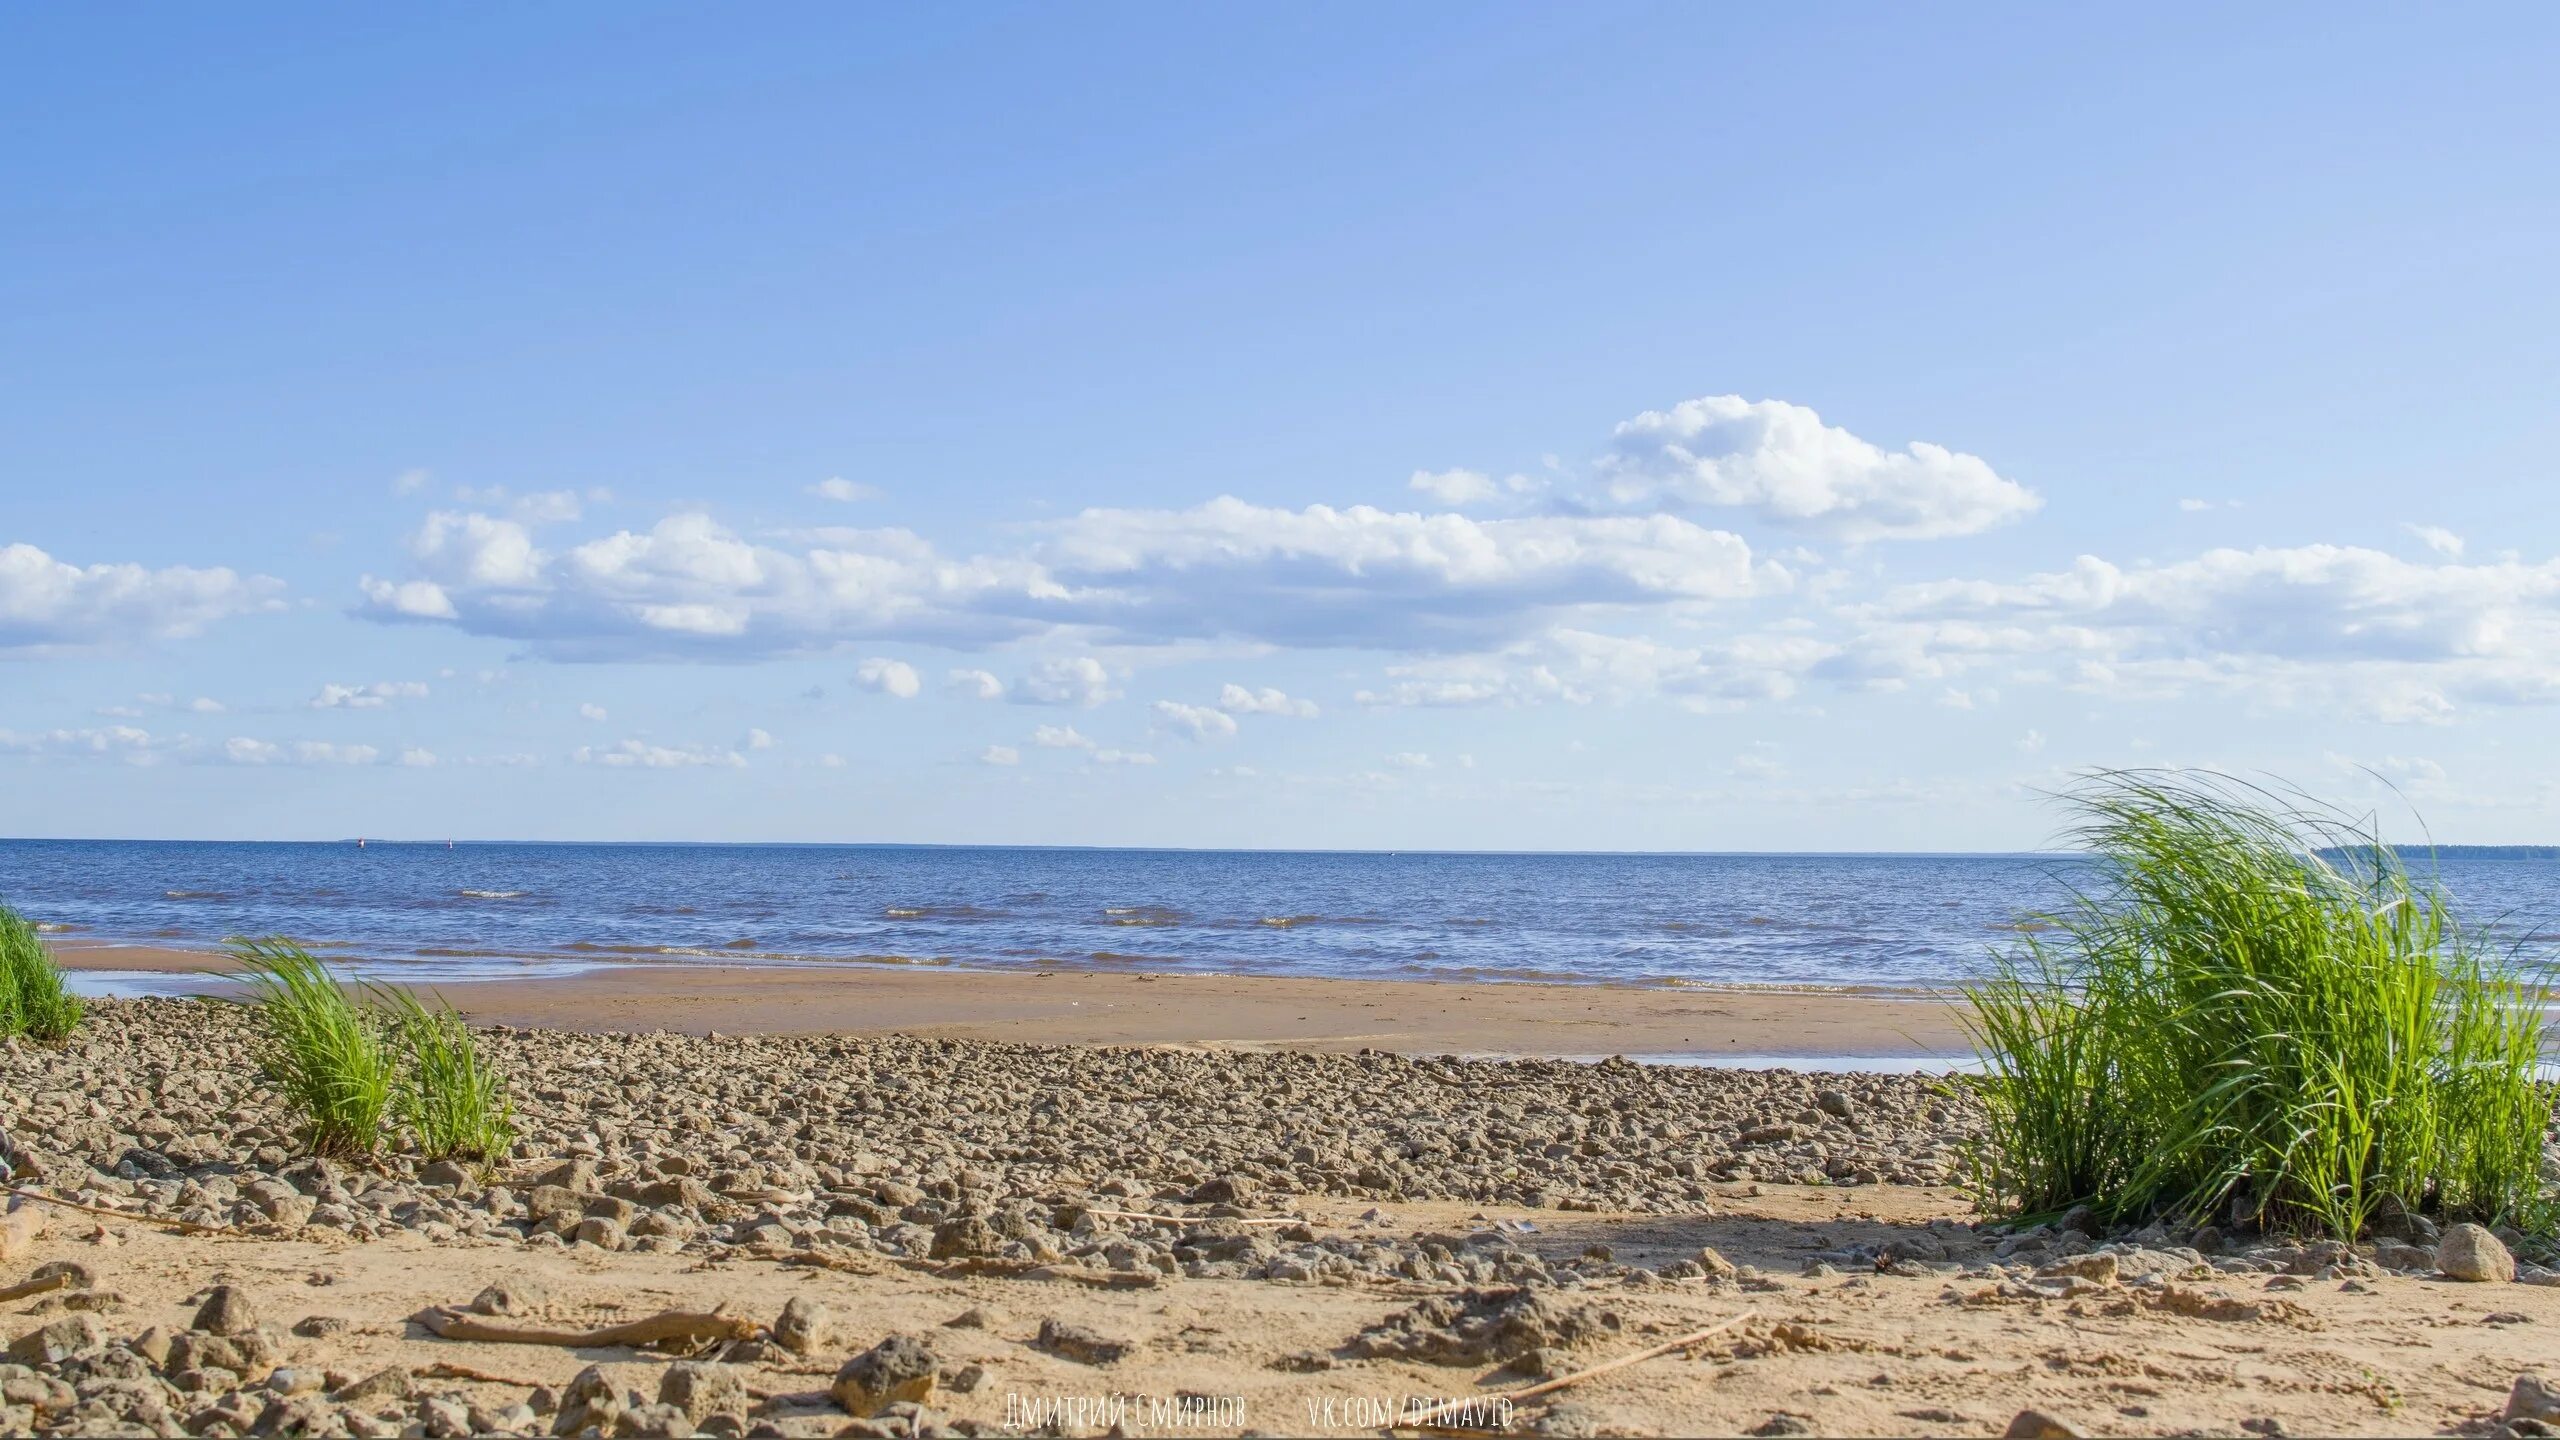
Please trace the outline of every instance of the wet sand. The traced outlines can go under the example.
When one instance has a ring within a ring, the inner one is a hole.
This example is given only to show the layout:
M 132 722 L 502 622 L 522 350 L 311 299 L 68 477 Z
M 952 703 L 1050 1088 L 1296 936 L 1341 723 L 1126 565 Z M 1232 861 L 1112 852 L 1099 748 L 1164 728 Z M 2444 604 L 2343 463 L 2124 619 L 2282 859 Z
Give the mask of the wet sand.
M 848 963 L 840 967 L 750 968 L 691 961 L 542 975 L 534 964 L 520 977 L 440 983 L 437 988 L 465 1013 L 482 1022 L 577 1030 L 757 1033 L 897 1033 L 942 1038 L 1069 1044 L 1162 1044 L 1427 1054 L 1748 1058 L 1913 1057 L 1964 1053 L 1967 1047 L 1946 997 L 1920 992 L 1855 992 L 1660 986 L 1421 982 L 1081 970 L 1025 971 Z M 184 949 L 66 941 L 54 947 L 66 970 L 208 974 L 226 968 L 220 955 Z

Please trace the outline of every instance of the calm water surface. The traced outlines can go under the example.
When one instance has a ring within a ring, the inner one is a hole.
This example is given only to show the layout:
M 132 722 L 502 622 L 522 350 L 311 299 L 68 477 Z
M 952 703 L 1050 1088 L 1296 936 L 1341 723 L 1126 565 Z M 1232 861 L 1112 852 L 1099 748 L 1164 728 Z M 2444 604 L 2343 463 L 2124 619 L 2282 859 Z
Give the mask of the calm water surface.
M 228 935 L 281 933 L 460 979 L 537 960 L 562 965 L 671 960 L 763 965 L 890 959 L 990 966 L 1077 966 L 1422 979 L 1550 979 L 1905 986 L 1938 984 L 1978 973 L 1992 947 L 2016 941 L 2020 918 L 2055 904 L 2080 862 L 2040 856 L 1540 855 L 1157 851 L 953 847 L 461 844 L 0 841 L 0 898 L 71 937 L 207 944 Z M 2439 869 L 2466 916 L 2544 964 L 2560 958 L 2560 860 L 2453 859 Z

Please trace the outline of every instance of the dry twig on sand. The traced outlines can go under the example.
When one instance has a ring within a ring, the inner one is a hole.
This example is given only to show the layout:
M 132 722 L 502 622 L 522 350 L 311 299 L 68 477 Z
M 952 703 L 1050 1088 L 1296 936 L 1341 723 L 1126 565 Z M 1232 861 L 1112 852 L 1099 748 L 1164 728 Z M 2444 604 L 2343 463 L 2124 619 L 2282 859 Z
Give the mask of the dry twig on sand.
M 1626 1367 L 1704 1342 L 1717 1334 L 1757 1318 L 1756 1312 L 1746 1311 L 1718 1323 L 1632 1353 L 1514 1391 L 1492 1396 L 1466 1397 L 1443 1402 L 1396 1421 L 1393 1428 L 1432 1429 L 1472 1429 L 1477 1427 L 1449 1427 L 1438 1424 L 1441 1415 L 1469 1412 L 1490 1405 L 1517 1404 Z
M 476 1342 L 526 1344 L 581 1348 L 706 1342 L 752 1338 L 763 1329 L 756 1321 L 719 1310 L 704 1312 L 669 1310 L 634 1321 L 582 1330 L 568 1330 L 497 1322 L 450 1307 L 437 1306 L 421 1311 L 415 1319 L 425 1328 L 443 1338 Z
M 0 1192 L 40 1203 L 95 1216 L 127 1222 L 159 1226 L 184 1234 L 243 1236 L 246 1232 L 227 1226 L 210 1226 L 182 1220 L 100 1207 L 71 1201 L 39 1191 L 13 1186 L 0 1186 Z

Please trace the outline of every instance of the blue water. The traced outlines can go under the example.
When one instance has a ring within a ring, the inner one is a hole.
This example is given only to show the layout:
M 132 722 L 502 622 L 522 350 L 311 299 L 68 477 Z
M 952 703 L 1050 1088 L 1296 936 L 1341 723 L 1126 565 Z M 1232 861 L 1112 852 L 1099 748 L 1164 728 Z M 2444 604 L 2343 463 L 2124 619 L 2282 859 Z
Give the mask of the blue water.
M 1978 973 L 1990 948 L 2017 940 L 2019 918 L 2055 904 L 2077 862 L 2034 856 L 1505 855 L 1090 850 L 950 847 L 566 845 L 0 841 L 0 898 L 68 937 L 210 946 L 229 934 L 289 934 L 346 954 L 458 978 L 520 968 L 644 962 L 784 964 L 868 961 L 1441 979 L 1561 979 L 1902 987 L 1934 985 Z M 2560 860 L 2446 859 L 2440 873 L 2468 917 L 2544 964 L 2560 957 Z

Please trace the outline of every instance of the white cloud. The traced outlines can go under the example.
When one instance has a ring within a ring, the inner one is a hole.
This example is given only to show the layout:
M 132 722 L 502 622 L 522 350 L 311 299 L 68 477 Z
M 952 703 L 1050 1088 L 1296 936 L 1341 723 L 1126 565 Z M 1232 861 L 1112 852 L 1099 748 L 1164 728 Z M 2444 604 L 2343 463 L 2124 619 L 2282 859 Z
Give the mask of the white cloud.
M 1231 738 L 1238 733 L 1238 723 L 1232 716 L 1220 710 L 1170 701 L 1156 701 L 1151 709 L 1160 723 L 1186 734 L 1195 741 Z
M 30 543 L 0 545 L 0 653 L 33 653 L 188 637 L 225 618 L 282 609 L 282 582 L 263 576 L 243 576 L 228 568 L 148 567 L 132 563 L 77 566 L 60 561 Z
M 466 505 L 507 510 L 514 520 L 528 526 L 573 521 L 582 517 L 583 510 L 582 497 L 577 492 L 567 489 L 516 494 L 503 486 L 478 487 L 463 486 L 456 489 L 455 498 Z M 609 493 L 598 488 L 583 498 L 599 501 L 610 498 Z
M 983 669 L 953 669 L 946 678 L 946 687 L 954 694 L 981 701 L 994 701 L 1002 698 L 1006 688 L 1002 679 Z
M 286 753 L 282 747 L 273 743 L 248 737 L 233 737 L 224 742 L 223 753 L 231 762 L 241 764 L 269 764 L 283 759 Z
M 1648 606 L 1740 598 L 1788 586 L 1784 569 L 1756 565 L 1742 538 L 1673 516 L 1544 516 L 1494 520 L 1320 504 L 1293 511 L 1222 498 L 1184 511 L 1092 509 L 1054 526 L 1038 554 L 1048 572 L 1068 587 L 1050 612 L 1138 641 L 1226 637 L 1290 645 L 1460 651 L 1503 641 L 1557 610 L 1593 606 Z
M 423 698 L 429 694 L 429 687 L 423 682 L 399 681 L 352 686 L 327 682 L 307 704 L 308 708 L 319 709 L 345 708 L 358 709 L 384 708 L 396 700 Z
M 748 763 L 737 750 L 708 746 L 665 747 L 632 737 L 609 747 L 578 747 L 571 757 L 574 762 L 616 768 L 676 769 L 684 768 L 742 768 Z
M 763 728 L 751 728 L 747 731 L 744 741 L 743 748 L 748 751 L 766 751 L 775 748 L 776 743 L 773 736 Z
M 2046 743 L 2045 737 L 2039 729 L 2029 728 L 2015 744 L 2015 748 L 2021 752 L 2030 754 L 2042 751 Z
M 817 762 L 821 768 L 834 769 L 841 769 L 846 767 L 847 763 L 842 755 L 832 752 L 827 752 L 820 755 Z
M 1018 765 L 1021 757 L 1018 748 L 991 743 L 979 753 L 978 760 L 984 765 L 1006 767 Z
M 209 697 L 196 697 L 189 702 L 186 708 L 192 712 L 202 714 L 218 714 L 226 712 L 226 707 L 220 702 Z
M 1276 688 L 1251 689 L 1235 683 L 1227 683 L 1222 687 L 1218 704 L 1219 708 L 1233 714 L 1261 714 L 1302 718 L 1315 718 L 1320 711 L 1313 701 L 1292 698 Z
M 1411 770 L 1421 770 L 1434 768 L 1434 762 L 1430 753 L 1406 751 L 1391 754 L 1385 757 L 1386 763 L 1392 768 Z
M 1612 452 L 1597 465 L 1601 491 L 1620 505 L 1692 504 L 1746 509 L 1767 523 L 1801 527 L 1851 543 L 1890 539 L 1924 539 L 1977 533 L 2029 514 L 2042 503 L 2032 491 L 1995 473 L 1981 458 L 1918 441 L 1897 452 L 1884 450 L 1839 427 L 1824 425 L 1816 412 L 1804 406 L 1725 395 L 1688 400 L 1665 411 L 1647 411 L 1615 427 Z
M 375 746 L 305 740 L 281 744 L 252 737 L 238 736 L 227 739 L 219 749 L 219 759 L 238 765 L 366 766 L 382 763 L 382 752 Z
M 882 499 L 882 493 L 877 487 L 839 477 L 832 477 L 806 487 L 806 493 L 827 500 L 847 503 Z
M 609 718 L 606 707 L 590 702 L 579 704 L 577 712 L 581 719 L 591 722 L 604 722 Z
M 103 727 L 59 728 L 35 732 L 23 732 L 0 728 L 0 753 L 41 756 L 114 758 L 130 764 L 149 765 L 183 751 L 189 743 L 182 737 L 176 741 L 155 736 L 143 728 L 127 725 L 113 725 Z
M 1492 499 L 1502 493 L 1500 486 L 1487 474 L 1461 469 L 1452 469 L 1440 472 L 1417 471 L 1410 478 L 1408 487 L 1443 505 L 1457 507 Z
M 855 671 L 855 681 L 865 687 L 901 699 L 911 699 L 920 693 L 921 679 L 914 667 L 906 662 L 882 657 L 872 657 L 862 661 Z
M 798 537 L 806 548 L 790 549 L 747 541 L 700 512 L 671 515 L 644 532 L 624 531 L 555 552 L 536 546 L 524 524 L 487 515 L 439 512 L 429 516 L 408 546 L 419 575 L 403 582 L 363 577 L 364 614 L 377 619 L 451 623 L 470 633 L 520 640 L 546 659 L 736 658 L 822 650 L 864 638 L 894 638 L 971 645 L 1026 634 L 1044 627 L 1043 609 L 1064 593 L 1025 560 L 948 560 L 907 530 L 826 529 Z
M 1096 743 L 1070 726 L 1044 725 L 1035 728 L 1032 737 L 1033 744 L 1041 748 L 1064 749 L 1093 749 Z
M 410 768 L 431 768 L 438 764 L 438 757 L 431 751 L 417 747 L 406 747 L 399 752 L 398 765 Z
M 1152 753 L 1127 751 L 1109 748 L 1093 751 L 1091 758 L 1095 763 L 1109 765 L 1147 766 L 1157 764 L 1157 759 Z
M 1091 708 L 1117 696 L 1109 670 L 1099 661 L 1088 656 L 1051 659 L 1016 680 L 1007 695 L 1014 703 L 1071 706 Z
M 2199 498 L 2182 498 L 2177 503 L 2179 511 L 2186 513 L 2202 513 L 2217 510 L 2237 510 L 2242 508 L 2242 502 L 2235 500 L 2215 500 Z
M 2431 551 L 2449 558 L 2459 559 L 2465 551 L 2465 542 L 2462 536 L 2442 527 L 2429 525 L 2406 524 L 2402 528 L 2425 544 Z
M 400 495 L 414 494 L 426 488 L 432 481 L 432 472 L 422 468 L 414 468 L 401 472 L 390 481 L 393 493 Z
M 1768 781 L 1784 778 L 1787 772 L 1775 745 L 1768 742 L 1758 742 L 1749 750 L 1734 757 L 1730 766 L 1732 773 L 1738 777 L 1755 780 Z

